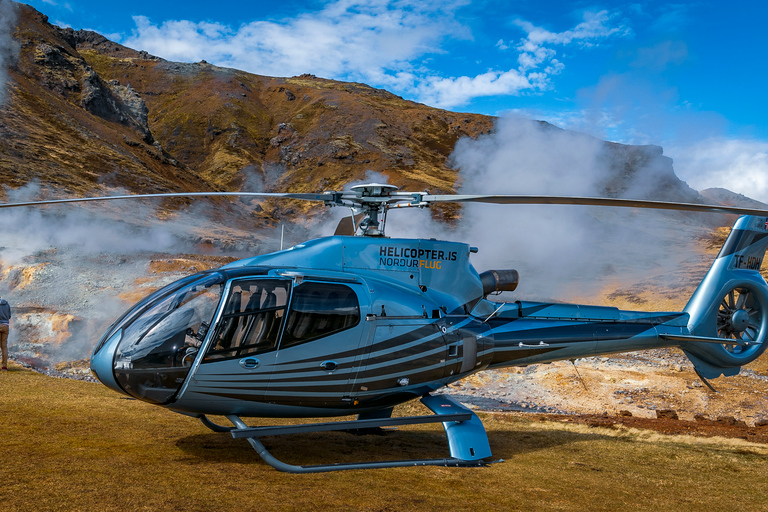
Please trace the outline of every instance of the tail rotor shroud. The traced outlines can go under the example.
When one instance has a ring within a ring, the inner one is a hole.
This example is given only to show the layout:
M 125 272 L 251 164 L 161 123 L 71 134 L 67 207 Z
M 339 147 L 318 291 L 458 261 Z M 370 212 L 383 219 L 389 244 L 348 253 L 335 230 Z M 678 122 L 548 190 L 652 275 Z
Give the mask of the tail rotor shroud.
M 756 342 L 760 339 L 764 324 L 764 320 L 758 294 L 753 292 L 748 287 L 732 288 L 721 300 L 717 318 L 717 329 L 719 337 L 731 339 L 740 339 L 753 347 L 758 346 Z M 726 349 L 733 353 L 743 353 L 747 346 L 737 345 L 723 345 Z
M 768 286 L 759 271 L 768 245 L 768 221 L 765 217 L 745 216 L 738 219 L 711 268 L 694 293 L 684 310 L 690 317 L 688 328 L 693 335 L 737 341 L 741 343 L 710 344 L 691 342 L 682 347 L 698 371 L 706 378 L 715 378 L 721 375 L 731 376 L 737 374 L 742 366 L 752 361 L 762 354 L 768 346 Z

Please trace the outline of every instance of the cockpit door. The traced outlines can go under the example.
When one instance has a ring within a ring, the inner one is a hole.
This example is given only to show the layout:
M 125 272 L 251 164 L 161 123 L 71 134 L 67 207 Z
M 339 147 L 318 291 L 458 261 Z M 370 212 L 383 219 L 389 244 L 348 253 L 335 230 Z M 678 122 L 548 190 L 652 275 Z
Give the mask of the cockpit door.
M 200 395 L 222 399 L 233 399 L 258 402 L 263 401 L 271 377 L 275 370 L 276 351 L 280 332 L 284 321 L 292 282 L 288 279 L 262 278 L 241 278 L 229 282 L 227 295 L 213 333 L 207 343 L 204 356 L 194 376 L 194 383 L 189 387 L 186 399 L 201 399 Z
M 318 281 L 305 278 L 297 281 L 293 289 L 290 305 L 275 362 L 274 371 L 267 394 L 268 401 L 276 404 L 331 408 L 341 408 L 350 406 L 349 390 L 362 358 L 361 349 L 366 323 L 363 318 L 367 310 L 368 300 L 365 287 L 361 284 L 353 282 Z

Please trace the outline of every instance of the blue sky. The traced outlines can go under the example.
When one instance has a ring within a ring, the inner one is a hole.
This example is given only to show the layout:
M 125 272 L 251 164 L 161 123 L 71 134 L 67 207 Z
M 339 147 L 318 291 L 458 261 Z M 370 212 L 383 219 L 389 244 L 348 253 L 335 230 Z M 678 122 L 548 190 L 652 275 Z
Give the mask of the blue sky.
M 561 2 L 549 0 L 522 0 L 513 2 L 456 0 L 388 1 L 384 0 L 163 2 L 139 0 L 107 3 L 93 0 L 39 0 L 28 2 L 59 25 L 95 30 L 118 42 L 172 60 L 193 62 L 201 60 L 269 76 L 289 76 L 306 73 L 385 88 L 408 99 L 451 110 L 535 118 L 617 142 L 661 145 L 674 162 L 677 174 L 697 190 L 718 185 L 768 202 L 768 104 L 764 92 L 768 76 L 768 39 L 763 34 L 768 8 L 761 2 L 686 1 L 682 2 Z

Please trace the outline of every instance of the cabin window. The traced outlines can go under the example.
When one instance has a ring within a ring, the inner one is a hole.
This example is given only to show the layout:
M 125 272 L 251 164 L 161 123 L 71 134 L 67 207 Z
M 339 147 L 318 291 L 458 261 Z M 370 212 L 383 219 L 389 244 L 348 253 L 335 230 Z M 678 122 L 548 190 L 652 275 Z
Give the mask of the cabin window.
M 276 348 L 280 327 L 285 314 L 290 282 L 285 280 L 254 279 L 233 282 L 222 316 L 210 345 L 205 361 L 217 360 L 267 352 Z
M 291 306 L 280 348 L 283 349 L 343 331 L 357 325 L 360 319 L 360 309 L 356 295 L 352 289 L 344 285 L 331 283 L 305 282 L 294 288 Z

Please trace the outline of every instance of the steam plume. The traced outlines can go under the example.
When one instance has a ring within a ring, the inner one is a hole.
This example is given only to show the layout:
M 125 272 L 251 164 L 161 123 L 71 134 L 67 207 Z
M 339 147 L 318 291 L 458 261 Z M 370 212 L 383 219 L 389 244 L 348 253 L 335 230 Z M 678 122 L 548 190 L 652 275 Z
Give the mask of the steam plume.
M 524 299 L 567 299 L 593 294 L 612 280 L 626 282 L 672 271 L 690 248 L 691 232 L 669 230 L 671 216 L 647 211 L 622 211 L 597 207 L 550 206 L 509 206 L 485 204 L 465 204 L 462 210 L 462 219 L 454 229 L 446 229 L 430 220 L 427 215 L 391 215 L 388 235 L 435 237 L 466 242 L 479 248 L 479 253 L 472 256 L 473 265 L 480 271 L 492 268 L 517 268 L 521 274 L 521 283 L 515 294 Z M 459 194 L 513 194 L 605 196 L 607 184 L 617 176 L 617 170 L 604 142 L 580 133 L 561 130 L 548 125 L 516 118 L 501 118 L 495 132 L 475 140 L 463 139 L 458 142 L 452 157 L 453 165 L 458 168 L 461 182 Z M 651 158 L 623 183 L 621 189 L 625 197 L 658 199 L 664 164 L 672 165 L 668 161 Z M 674 224 L 680 226 L 679 215 Z
M 7 78 L 7 68 L 14 60 L 17 50 L 17 45 L 12 36 L 13 28 L 15 24 L 16 16 L 16 8 L 14 3 L 9 0 L 0 0 L 0 104 L 1 106 L 5 98 L 5 90 Z
M 206 234 L 226 238 L 230 244 L 237 243 L 240 233 L 208 221 L 202 203 L 177 214 L 170 220 L 160 221 L 155 213 L 156 204 L 149 202 L 132 202 L 128 204 L 104 203 L 55 205 L 38 208 L 0 209 L 0 223 L 4 231 L 0 245 L 0 294 L 11 302 L 16 314 L 9 342 L 17 356 L 36 357 L 40 351 L 53 362 L 86 358 L 102 333 L 130 304 L 120 297 L 141 292 L 142 283 L 147 282 L 147 292 L 182 276 L 174 273 L 153 276 L 147 263 L 158 254 L 197 253 L 198 231 L 203 226 Z M 18 189 L 5 191 L 8 202 L 36 201 L 42 193 L 38 184 L 31 184 Z M 68 316 L 78 319 L 68 324 L 69 338 L 62 342 L 62 319 Z M 111 195 L 122 195 L 113 190 Z

